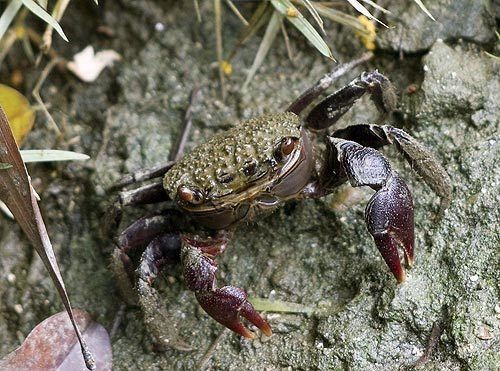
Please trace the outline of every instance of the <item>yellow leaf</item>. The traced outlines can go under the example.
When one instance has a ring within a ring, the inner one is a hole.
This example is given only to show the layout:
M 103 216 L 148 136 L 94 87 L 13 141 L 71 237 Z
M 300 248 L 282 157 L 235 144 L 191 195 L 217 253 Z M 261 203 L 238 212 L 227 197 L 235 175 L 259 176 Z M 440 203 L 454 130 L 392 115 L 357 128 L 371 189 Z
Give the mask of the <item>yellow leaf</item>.
M 0 84 L 0 104 L 3 108 L 10 123 L 10 125 L 17 143 L 20 146 L 33 127 L 35 116 L 35 112 L 31 107 L 27 99 L 16 90 L 6 85 Z

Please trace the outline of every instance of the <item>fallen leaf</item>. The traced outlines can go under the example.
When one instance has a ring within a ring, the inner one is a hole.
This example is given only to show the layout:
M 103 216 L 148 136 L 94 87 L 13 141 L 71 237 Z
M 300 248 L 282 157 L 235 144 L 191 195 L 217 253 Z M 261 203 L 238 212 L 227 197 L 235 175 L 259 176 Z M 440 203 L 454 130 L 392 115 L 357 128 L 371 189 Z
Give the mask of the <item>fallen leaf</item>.
M 31 107 L 27 99 L 20 93 L 16 90 L 6 85 L 0 84 L 0 105 L 2 105 L 8 119 L 15 138 L 19 146 L 21 146 L 27 135 L 31 130 L 33 126 L 35 118 L 35 112 Z
M 37 196 L 30 182 L 28 174 L 12 132 L 7 117 L 0 105 L 0 162 L 12 165 L 12 167 L 1 170 L 0 183 L 0 200 L 4 202 L 18 223 L 44 263 L 66 309 L 80 343 L 82 354 L 88 369 L 95 369 L 95 362 L 86 344 L 74 319 L 72 309 L 56 259 L 37 201 Z
M 479 339 L 484 340 L 489 340 L 493 339 L 494 336 L 492 334 L 488 326 L 481 324 L 478 329 L 476 337 L 477 336 Z
M 74 55 L 73 60 L 67 63 L 67 68 L 83 81 L 86 82 L 92 82 L 96 80 L 98 76 L 105 67 L 110 66 L 116 61 L 121 60 L 121 56 L 113 50 L 105 50 L 95 53 L 93 47 L 89 45 L 80 52 Z
M 85 366 L 78 345 L 78 341 L 68 316 L 66 312 L 60 312 L 46 319 L 35 327 L 26 338 L 21 346 L 0 360 L 0 370 L 28 370 L 32 371 L 39 370 L 83 370 Z M 107 330 L 102 326 L 92 320 L 89 314 L 82 310 L 74 309 L 75 319 L 82 331 L 83 337 L 97 359 L 96 369 L 104 371 L 112 369 L 112 353 L 110 340 Z

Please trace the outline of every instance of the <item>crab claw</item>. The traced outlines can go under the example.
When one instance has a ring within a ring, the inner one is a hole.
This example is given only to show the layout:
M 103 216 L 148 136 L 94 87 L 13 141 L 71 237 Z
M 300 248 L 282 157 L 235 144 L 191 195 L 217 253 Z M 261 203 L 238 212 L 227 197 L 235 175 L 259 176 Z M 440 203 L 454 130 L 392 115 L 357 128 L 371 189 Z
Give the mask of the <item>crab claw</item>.
M 243 290 L 239 288 L 231 286 L 225 286 L 211 291 L 196 292 L 196 297 L 201 306 L 210 316 L 223 325 L 233 331 L 247 338 L 252 339 L 256 337 L 255 333 L 251 331 L 243 325 L 239 318 L 240 315 L 256 326 L 267 336 L 272 336 L 272 331 L 269 325 L 260 315 L 247 300 L 247 293 Z
M 393 172 L 391 177 L 387 180 L 386 184 L 377 191 L 366 207 L 365 216 L 368 229 L 374 240 L 377 247 L 389 268 L 396 278 L 399 283 L 403 282 L 406 278 L 398 251 L 398 244 L 402 246 L 406 263 L 411 267 L 414 259 L 414 224 L 413 203 L 411 194 L 404 181 Z

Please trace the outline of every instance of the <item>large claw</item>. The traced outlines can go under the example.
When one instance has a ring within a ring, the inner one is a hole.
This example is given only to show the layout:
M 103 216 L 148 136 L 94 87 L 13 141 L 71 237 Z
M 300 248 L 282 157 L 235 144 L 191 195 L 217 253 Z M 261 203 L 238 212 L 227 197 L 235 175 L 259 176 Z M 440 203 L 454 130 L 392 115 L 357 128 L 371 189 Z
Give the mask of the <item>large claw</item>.
M 243 325 L 240 320 L 240 316 L 247 319 L 251 323 L 258 327 L 265 335 L 271 336 L 272 332 L 270 327 L 248 301 L 246 292 L 240 288 L 229 286 L 216 288 L 216 278 L 217 264 L 214 259 L 224 251 L 229 240 L 229 235 L 222 231 L 215 238 L 203 239 L 183 236 L 182 259 L 184 270 L 184 277 L 188 288 L 193 291 L 201 307 L 214 319 L 231 330 L 247 338 L 254 338 L 255 334 Z
M 393 274 L 399 282 L 403 282 L 406 276 L 401 264 L 401 260 L 398 251 L 398 243 L 402 246 L 406 262 L 409 266 L 413 266 L 414 252 L 414 222 L 413 203 L 410 191 L 402 179 L 393 172 L 387 182 L 371 199 L 366 208 L 365 216 L 368 229 L 375 241 L 377 247 Z
M 240 316 L 244 317 L 258 328 L 267 336 L 272 336 L 272 331 L 269 325 L 260 315 L 247 300 L 247 295 L 245 291 L 239 288 L 231 286 L 227 286 L 211 291 L 197 292 L 196 297 L 201 306 L 210 316 L 223 325 L 233 331 L 247 338 L 252 339 L 256 337 L 255 333 L 246 328 L 240 320 Z

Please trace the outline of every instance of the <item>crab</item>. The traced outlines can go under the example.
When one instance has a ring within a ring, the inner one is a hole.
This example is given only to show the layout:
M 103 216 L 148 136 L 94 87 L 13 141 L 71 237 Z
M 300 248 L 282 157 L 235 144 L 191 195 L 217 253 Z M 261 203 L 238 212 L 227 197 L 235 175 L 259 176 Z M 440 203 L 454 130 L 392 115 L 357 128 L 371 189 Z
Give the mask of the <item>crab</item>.
M 219 323 L 245 338 L 253 338 L 257 335 L 241 321 L 242 316 L 268 337 L 272 334 L 271 327 L 247 299 L 247 293 L 241 288 L 229 285 L 218 287 L 216 279 L 217 259 L 226 249 L 236 227 L 244 222 L 250 222 L 264 214 L 269 214 L 289 200 L 324 197 L 346 181 L 353 187 L 369 187 L 375 191 L 365 209 L 366 226 L 387 266 L 399 283 L 406 279 L 402 261 L 411 267 L 414 261 L 414 206 L 411 193 L 404 181 L 378 149 L 393 143 L 425 182 L 441 199 L 443 208 L 451 201 L 451 182 L 446 172 L 431 152 L 406 132 L 393 126 L 373 124 L 355 124 L 342 129 L 327 131 L 367 92 L 383 119 L 396 108 L 397 96 L 390 80 L 377 71 L 365 72 L 344 87 L 325 98 L 311 108 L 311 103 L 321 95 L 340 74 L 340 67 L 321 79 L 291 104 L 285 112 L 266 115 L 242 122 L 227 131 L 219 133 L 175 162 L 129 176 L 123 184 L 161 177 L 160 181 L 120 193 L 113 212 L 113 224 L 119 225 L 123 207 L 168 201 L 176 206 L 139 219 L 126 228 L 115 240 L 114 265 L 135 283 L 138 300 L 150 321 L 162 322 L 161 303 L 153 283 L 168 263 L 181 262 L 185 283 L 205 312 Z M 174 348 L 187 350 L 190 346 L 169 332 L 156 334 L 157 340 Z M 135 274 L 129 254 L 134 251 L 143 251 Z

